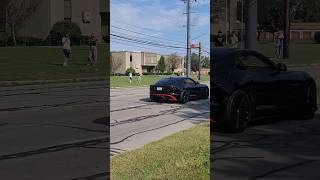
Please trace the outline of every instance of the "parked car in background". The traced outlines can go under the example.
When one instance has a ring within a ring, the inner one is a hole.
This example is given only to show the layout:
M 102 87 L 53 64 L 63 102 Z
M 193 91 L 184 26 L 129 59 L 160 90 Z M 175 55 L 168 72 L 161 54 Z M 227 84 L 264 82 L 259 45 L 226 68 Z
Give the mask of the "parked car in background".
M 244 130 L 250 122 L 260 118 L 257 117 L 269 116 L 276 112 L 286 116 L 290 116 L 301 119 L 308 119 L 313 117 L 317 108 L 317 89 L 314 79 L 308 73 L 300 71 L 291 71 L 287 70 L 287 66 L 281 63 L 275 63 L 261 54 L 255 51 L 240 49 L 214 48 L 211 51 L 211 57 L 212 63 L 211 68 L 211 121 L 213 121 L 213 125 L 225 130 L 238 132 Z
M 167 77 L 169 78 L 164 78 L 152 85 L 150 85 L 150 100 L 153 101 L 161 101 L 174 102 L 185 103 L 189 101 L 189 100 L 202 99 L 207 99 L 209 95 L 209 90 L 208 86 L 204 84 L 200 84 L 199 82 L 193 80 L 193 79 L 185 77 Z

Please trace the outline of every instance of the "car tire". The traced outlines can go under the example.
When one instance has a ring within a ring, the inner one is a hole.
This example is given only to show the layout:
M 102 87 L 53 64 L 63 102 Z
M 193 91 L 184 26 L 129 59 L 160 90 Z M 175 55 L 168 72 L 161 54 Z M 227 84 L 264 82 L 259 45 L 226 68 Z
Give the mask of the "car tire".
M 183 91 L 180 96 L 179 102 L 180 104 L 184 104 L 188 102 L 189 98 L 189 92 L 187 91 Z
M 316 84 L 312 81 L 308 82 L 304 85 L 304 93 L 303 98 L 304 96 L 304 101 L 300 107 L 296 110 L 299 119 L 305 120 L 306 119 L 312 119 L 314 116 L 317 109 L 317 89 Z
M 222 122 L 223 129 L 227 130 L 225 131 L 236 132 L 242 132 L 248 125 L 248 124 L 252 119 L 254 111 L 253 104 L 253 103 L 249 96 L 245 91 L 241 90 L 236 90 L 228 99 L 228 101 L 225 110 L 224 119 L 221 120 Z

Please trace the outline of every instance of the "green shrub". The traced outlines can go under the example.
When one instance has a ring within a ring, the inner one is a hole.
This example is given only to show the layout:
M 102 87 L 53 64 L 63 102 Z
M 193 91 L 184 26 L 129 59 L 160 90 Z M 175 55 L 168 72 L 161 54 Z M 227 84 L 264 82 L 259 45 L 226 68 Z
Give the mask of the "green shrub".
M 25 45 L 28 46 L 39 46 L 43 45 L 43 41 L 44 43 L 43 39 L 32 37 L 25 37 L 21 38 L 24 39 Z
M 320 32 L 316 32 L 314 38 L 317 43 L 320 43 Z
M 109 37 L 110 36 L 106 35 L 102 37 L 104 38 L 103 39 L 105 43 L 109 43 L 110 39 L 109 41 Z
M 89 44 L 90 36 L 86 36 L 85 35 L 81 36 L 80 46 L 81 45 L 88 45 Z
M 0 32 L 0 46 L 7 46 L 7 44 L 9 39 L 9 35 L 8 34 L 4 32 Z
M 127 69 L 125 74 L 128 76 L 130 72 L 131 73 L 133 74 L 131 75 L 135 75 L 136 74 L 135 69 L 134 69 L 131 67 Z
M 70 39 L 72 44 L 76 45 L 80 45 L 81 43 L 82 38 L 81 31 L 80 27 L 76 24 L 72 22 L 62 21 L 55 23 L 51 30 L 49 34 L 49 38 L 46 40 L 48 41 L 49 40 L 51 45 L 55 46 L 60 45 L 61 45 L 61 41 L 64 34 L 69 33 L 70 35 Z

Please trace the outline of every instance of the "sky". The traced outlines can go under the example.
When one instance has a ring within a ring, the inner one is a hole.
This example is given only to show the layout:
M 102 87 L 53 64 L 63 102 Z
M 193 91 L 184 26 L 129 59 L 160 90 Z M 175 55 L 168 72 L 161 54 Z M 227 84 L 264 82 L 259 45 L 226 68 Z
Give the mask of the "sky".
M 111 0 L 110 18 L 111 38 L 111 51 L 143 51 L 159 53 L 165 55 L 175 53 L 182 56 L 186 56 L 186 25 L 187 17 L 185 13 L 186 11 L 186 4 L 181 0 Z M 209 51 L 210 47 L 210 0 L 197 0 L 196 2 L 192 2 L 191 9 L 191 35 L 192 43 L 195 44 L 201 43 L 204 50 Z M 195 48 L 193 51 L 198 52 Z

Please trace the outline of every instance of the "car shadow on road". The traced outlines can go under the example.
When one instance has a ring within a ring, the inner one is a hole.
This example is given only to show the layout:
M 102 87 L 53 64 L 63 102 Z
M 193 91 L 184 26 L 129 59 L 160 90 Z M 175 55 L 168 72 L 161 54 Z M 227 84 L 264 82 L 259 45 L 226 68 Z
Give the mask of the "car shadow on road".
M 211 156 L 212 172 L 215 179 L 257 179 L 261 178 L 280 179 L 319 179 L 318 167 L 320 163 L 320 116 L 319 111 L 314 118 L 309 120 L 271 119 L 266 119 L 252 125 L 242 133 L 223 133 L 215 131 L 211 133 Z

